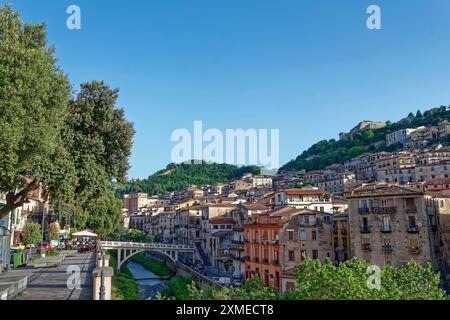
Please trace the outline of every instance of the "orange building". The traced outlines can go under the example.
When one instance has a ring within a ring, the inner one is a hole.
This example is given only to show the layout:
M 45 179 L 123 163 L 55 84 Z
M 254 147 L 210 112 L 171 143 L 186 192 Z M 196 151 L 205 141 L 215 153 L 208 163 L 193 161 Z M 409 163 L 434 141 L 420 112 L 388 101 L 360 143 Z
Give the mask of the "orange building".
M 272 286 L 281 292 L 282 264 L 282 252 L 280 240 L 280 236 L 284 223 L 293 215 L 300 211 L 290 207 L 285 207 L 274 211 L 256 214 L 249 217 L 248 221 L 244 226 L 244 235 L 245 241 L 244 245 L 245 255 L 245 278 L 249 279 L 255 276 L 259 276 L 263 282 L 265 286 Z

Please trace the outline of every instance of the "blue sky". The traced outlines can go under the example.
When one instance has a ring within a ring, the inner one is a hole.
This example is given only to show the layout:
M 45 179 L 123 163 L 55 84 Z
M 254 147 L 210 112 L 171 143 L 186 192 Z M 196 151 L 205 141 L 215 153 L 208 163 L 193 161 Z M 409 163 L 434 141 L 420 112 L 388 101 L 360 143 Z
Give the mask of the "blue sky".
M 361 120 L 398 120 L 410 112 L 450 103 L 450 0 L 371 1 L 281 0 L 131 0 L 124 2 L 101 0 L 12 0 L 14 9 L 21 11 L 25 21 L 47 21 L 49 42 L 56 46 L 59 63 L 76 88 L 83 81 L 102 80 L 121 90 L 119 105 L 124 107 L 128 119 L 135 124 L 136 133 L 129 177 L 145 177 L 168 165 L 174 143 L 170 141 L 171 133 L 178 128 L 193 130 L 194 120 L 202 120 L 205 128 L 253 128 L 280 129 L 280 158 L 281 165 L 294 158 L 313 143 L 323 139 L 337 138 L 339 132 L 348 130 Z M 366 10 L 369 4 L 378 4 L 382 11 L 382 30 L 371 31 L 366 28 Z M 79 5 L 82 13 L 82 30 L 66 29 L 66 8 L 72 4 Z

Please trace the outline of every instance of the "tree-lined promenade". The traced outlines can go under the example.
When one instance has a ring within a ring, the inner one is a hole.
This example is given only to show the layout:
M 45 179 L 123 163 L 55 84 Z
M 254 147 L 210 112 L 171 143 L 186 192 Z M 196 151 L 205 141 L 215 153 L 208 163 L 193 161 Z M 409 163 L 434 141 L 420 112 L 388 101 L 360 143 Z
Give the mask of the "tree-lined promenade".
M 118 89 L 112 89 L 102 81 L 83 82 L 75 96 L 66 73 L 56 64 L 55 49 L 47 44 L 45 24 L 29 23 L 22 22 L 19 15 L 8 5 L 0 7 L 0 152 L 0 193 L 5 194 L 6 204 L 0 211 L 0 219 L 6 216 L 12 211 L 25 205 L 30 192 L 42 187 L 53 211 L 64 225 L 69 223 L 78 228 L 89 227 L 102 236 L 118 232 L 122 224 L 121 201 L 114 196 L 111 188 L 112 182 L 124 182 L 129 166 L 129 160 L 134 132 L 133 125 L 125 119 L 124 110 L 116 107 Z

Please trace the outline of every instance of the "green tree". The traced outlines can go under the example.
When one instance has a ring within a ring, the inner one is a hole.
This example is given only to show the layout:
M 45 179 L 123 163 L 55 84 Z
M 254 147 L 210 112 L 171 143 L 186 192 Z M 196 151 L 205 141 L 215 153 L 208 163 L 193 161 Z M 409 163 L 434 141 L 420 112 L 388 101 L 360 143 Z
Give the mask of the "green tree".
M 123 224 L 122 202 L 110 191 L 108 191 L 98 198 L 93 198 L 86 202 L 84 210 L 87 212 L 87 216 L 86 227 L 92 230 L 104 239 L 108 236 L 119 232 Z
M 0 210 L 0 219 L 16 208 L 21 207 L 26 200 L 29 192 L 36 189 L 43 182 L 54 184 L 48 170 L 52 169 L 47 165 L 56 157 L 60 140 L 60 130 L 64 124 L 65 114 L 70 93 L 70 87 L 67 78 L 56 64 L 54 49 L 47 46 L 45 24 L 28 24 L 21 21 L 19 14 L 14 13 L 10 5 L 0 6 L 0 159 L 0 192 L 6 193 L 6 206 Z
M 368 285 L 369 276 L 368 271 L 371 265 L 365 261 L 354 258 L 336 266 L 328 259 L 323 265 L 320 261 L 307 258 L 304 266 L 298 268 L 296 279 L 297 285 L 296 289 L 283 295 L 283 299 L 300 300 L 438 300 L 445 299 L 445 292 L 439 288 L 440 275 L 433 272 L 430 265 L 422 267 L 413 262 L 400 267 L 387 266 L 380 269 L 380 281 L 381 287 L 377 289 L 370 289 Z
M 54 222 L 55 223 L 51 223 L 48 227 L 48 236 L 49 240 L 57 240 L 59 235 L 60 228 L 58 223 Z
M 35 244 L 43 240 L 42 239 L 41 227 L 39 224 L 33 223 L 27 223 L 24 227 L 22 231 L 21 237 L 24 244 L 28 245 L 29 244 Z
M 293 300 L 443 300 L 447 299 L 443 290 L 439 288 L 440 278 L 439 273 L 434 273 L 430 265 L 420 266 L 413 262 L 397 268 L 390 266 L 380 268 L 380 288 L 369 288 L 368 282 L 373 283 L 369 277 L 373 273 L 368 273 L 369 267 L 373 267 L 368 262 L 354 258 L 335 266 L 329 259 L 323 263 L 319 261 L 306 258 L 305 264 L 297 269 L 295 289 L 278 295 L 274 288 L 264 286 L 259 277 L 255 277 L 245 282 L 242 288 L 224 288 L 219 290 L 207 291 L 198 289 L 194 284 L 188 285 L 189 297 L 194 300 L 203 300 L 207 299 L 218 300 L 272 300 L 276 299 Z

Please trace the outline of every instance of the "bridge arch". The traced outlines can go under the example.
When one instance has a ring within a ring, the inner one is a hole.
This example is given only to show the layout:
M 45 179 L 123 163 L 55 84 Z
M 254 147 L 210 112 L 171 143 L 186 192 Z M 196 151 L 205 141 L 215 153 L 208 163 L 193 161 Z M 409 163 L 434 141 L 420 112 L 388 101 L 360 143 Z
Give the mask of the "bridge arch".
M 157 252 L 169 258 L 174 264 L 176 267 L 176 262 L 179 252 L 190 252 L 195 255 L 196 252 L 193 246 L 186 245 L 172 244 L 150 243 L 117 242 L 115 241 L 99 241 L 99 248 L 102 252 L 105 249 L 117 250 L 117 266 L 119 271 L 124 262 L 125 262 L 136 254 L 148 251 L 153 252 Z
M 126 253 L 127 249 L 125 249 L 121 249 L 119 248 L 115 250 L 119 251 L 124 250 L 125 255 L 121 259 L 120 262 L 118 258 L 118 262 L 117 266 L 118 270 L 117 271 L 121 269 L 122 265 L 128 260 L 134 256 L 140 253 L 147 252 L 157 252 L 169 258 L 173 263 L 176 268 L 176 260 L 169 254 L 168 253 L 161 250 L 155 249 L 148 249 L 136 250 L 128 249 L 131 251 L 129 255 L 126 255 Z

